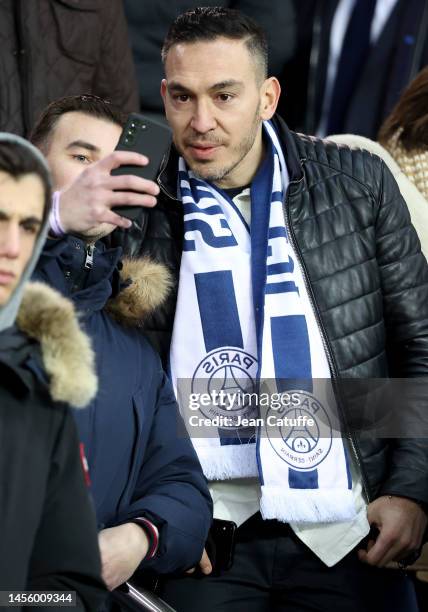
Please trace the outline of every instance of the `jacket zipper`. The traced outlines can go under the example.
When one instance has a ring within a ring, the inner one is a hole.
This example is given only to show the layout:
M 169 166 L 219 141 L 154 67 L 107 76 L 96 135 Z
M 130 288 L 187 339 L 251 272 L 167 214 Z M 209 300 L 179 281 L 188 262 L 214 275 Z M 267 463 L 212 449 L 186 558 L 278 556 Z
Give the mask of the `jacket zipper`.
M 93 268 L 94 262 L 95 245 L 87 245 L 85 253 L 85 258 L 82 269 L 79 266 L 79 270 L 72 285 L 73 293 L 81 290 L 85 288 L 86 282 L 90 272 Z
M 333 380 L 339 378 L 325 330 L 315 299 L 311 284 L 309 282 L 307 270 L 300 252 L 291 223 L 289 206 L 288 206 L 290 186 L 302 182 L 303 178 L 298 181 L 291 181 L 286 193 L 286 196 L 283 202 L 283 213 L 286 229 L 300 266 L 305 286 L 315 317 Z M 371 497 L 367 483 L 367 479 L 355 439 L 351 431 L 347 431 L 346 435 L 348 439 L 355 459 L 361 473 L 363 488 L 367 501 L 371 502 Z M 340 408 L 343 418 L 344 416 L 344 411 L 341 403 L 335 393 L 337 403 Z
M 86 257 L 84 267 L 87 269 L 91 270 L 93 267 L 94 257 L 95 245 L 88 245 L 86 252 Z
M 173 200 L 177 202 L 181 202 L 180 201 L 177 197 L 172 195 L 164 185 L 162 182 L 161 176 L 165 166 L 160 170 L 160 171 L 156 181 L 159 186 L 160 189 L 168 198 Z
M 172 145 L 164 156 L 162 160 L 156 180 L 157 183 L 164 194 L 171 199 L 178 202 L 181 201 L 177 197 L 172 195 L 164 185 L 161 178 L 168 164 L 170 158 Z

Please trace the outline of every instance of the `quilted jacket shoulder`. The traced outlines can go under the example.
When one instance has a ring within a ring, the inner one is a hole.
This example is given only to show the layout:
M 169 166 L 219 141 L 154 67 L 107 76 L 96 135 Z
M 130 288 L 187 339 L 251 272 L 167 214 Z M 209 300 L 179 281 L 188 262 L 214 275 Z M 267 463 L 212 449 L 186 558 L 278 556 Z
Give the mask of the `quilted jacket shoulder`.
M 312 185 L 314 181 L 323 180 L 336 174 L 343 175 L 365 187 L 374 194 L 380 187 L 381 170 L 382 160 L 377 156 L 364 149 L 352 149 L 347 146 L 339 145 L 333 142 L 306 135 L 291 132 L 297 151 L 302 162 L 305 162 L 305 176 L 309 181 L 308 186 Z
M 365 150 L 353 150 L 348 147 L 308 137 L 293 135 L 304 171 L 303 178 L 297 185 L 291 185 L 288 206 L 291 229 L 305 266 L 318 310 L 333 352 L 338 372 L 343 376 L 413 376 L 426 375 L 428 370 L 428 270 L 416 232 L 411 224 L 409 212 L 392 175 L 381 159 Z M 418 346 L 418 359 L 407 360 L 410 345 Z M 414 339 L 416 327 L 420 331 Z

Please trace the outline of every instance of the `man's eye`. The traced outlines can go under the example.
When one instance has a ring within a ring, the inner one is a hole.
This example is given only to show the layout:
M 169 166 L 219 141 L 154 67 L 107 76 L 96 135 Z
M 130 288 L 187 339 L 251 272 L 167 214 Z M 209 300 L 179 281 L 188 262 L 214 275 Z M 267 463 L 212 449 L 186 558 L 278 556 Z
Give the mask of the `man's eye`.
M 86 156 L 82 154 L 76 154 L 72 156 L 74 160 L 75 159 L 81 163 L 90 163 L 90 159 Z
M 219 98 L 221 102 L 227 102 L 233 98 L 234 97 L 230 94 L 222 93 L 218 95 L 218 99 Z
M 37 233 L 38 229 L 39 228 L 32 224 L 24 224 L 23 223 L 22 228 L 26 234 L 30 234 L 33 235 Z
M 186 102 L 190 99 L 189 95 L 183 94 L 178 95 L 174 96 L 174 99 L 179 102 L 183 102 L 182 103 Z

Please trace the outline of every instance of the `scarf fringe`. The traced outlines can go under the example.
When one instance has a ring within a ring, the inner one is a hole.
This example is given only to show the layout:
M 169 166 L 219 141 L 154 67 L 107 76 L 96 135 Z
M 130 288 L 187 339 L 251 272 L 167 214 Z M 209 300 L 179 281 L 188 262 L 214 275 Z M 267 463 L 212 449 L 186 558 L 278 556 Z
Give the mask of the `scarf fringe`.
M 272 486 L 262 486 L 262 496 L 260 502 L 260 508 L 263 519 L 275 519 L 287 523 L 321 523 L 347 521 L 355 520 L 355 506 L 351 490 L 335 489 L 289 489 Z
M 255 444 L 237 445 L 225 446 L 207 447 L 195 446 L 204 474 L 208 480 L 225 480 L 237 478 L 258 477 L 258 470 L 255 449 Z

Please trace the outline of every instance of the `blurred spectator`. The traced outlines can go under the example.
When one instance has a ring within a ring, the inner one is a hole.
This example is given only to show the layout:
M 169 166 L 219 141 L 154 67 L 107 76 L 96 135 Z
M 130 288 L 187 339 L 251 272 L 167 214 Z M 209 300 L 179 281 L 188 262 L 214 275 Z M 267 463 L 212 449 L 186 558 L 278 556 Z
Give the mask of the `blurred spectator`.
M 138 102 L 136 79 L 128 38 L 127 27 L 121 0 L 4 0 L 0 0 L 0 35 L 1 45 L 0 66 L 0 130 L 27 135 L 37 118 L 48 103 L 62 96 L 85 93 L 93 93 L 102 97 L 107 97 L 126 112 L 137 110 Z
M 0 134 L 0 408 L 1 457 L 0 462 L 0 537 L 2 553 L 0 557 L 0 589 L 5 596 L 5 591 L 41 590 L 68 592 L 75 590 L 77 597 L 74 609 L 78 612 L 94 612 L 107 594 L 100 576 L 100 563 L 94 514 L 85 484 L 73 418 L 66 404 L 82 407 L 94 397 L 97 387 L 93 356 L 88 339 L 80 330 L 72 304 L 45 285 L 27 283 L 40 253 L 46 234 L 51 192 L 47 167 L 37 150 L 21 138 L 8 134 Z
M 196 454 L 184 429 L 180 435 L 181 422 L 172 388 L 163 371 L 159 357 L 142 334 L 141 327 L 145 318 L 162 304 L 171 289 L 171 279 L 166 267 L 143 258 L 125 259 L 121 263 L 122 248 L 106 248 L 101 239 L 111 233 L 115 226 L 110 223 L 96 223 L 88 229 L 82 229 L 76 214 L 76 197 L 68 204 L 75 212 L 74 225 L 68 228 L 71 234 L 47 240 L 36 269 L 36 278 L 55 288 L 73 301 L 95 349 L 99 381 L 99 392 L 86 411 L 75 414 L 80 435 L 86 448 L 98 521 L 103 577 L 110 591 L 128 580 L 142 563 L 142 569 L 165 573 L 186 569 L 200 559 L 211 520 L 211 500 Z M 124 118 L 112 105 L 95 96 L 70 96 L 50 104 L 35 127 L 32 138 L 48 159 L 56 189 L 62 190 L 85 181 L 97 185 L 102 192 L 117 190 L 118 198 L 127 187 L 137 191 L 159 190 L 156 184 L 136 176 L 110 176 L 113 167 L 138 163 L 141 156 L 129 151 L 113 151 L 119 139 Z
M 426 66 L 410 84 L 389 116 L 384 123 L 379 134 L 379 141 L 391 154 L 408 178 L 413 182 L 428 203 L 428 109 L 427 105 L 428 97 L 428 68 Z
M 421 68 L 428 63 L 428 0 L 328 0 L 322 2 L 307 0 L 296 4 L 298 27 L 298 41 L 296 55 L 286 67 L 282 76 L 285 93 L 282 100 L 280 111 L 292 129 L 322 136 L 328 133 L 340 133 L 347 132 L 376 138 L 379 127 L 394 105 L 405 87 Z
M 218 6 L 237 9 L 256 20 L 266 32 L 269 46 L 269 74 L 279 75 L 288 61 L 292 58 L 295 48 L 296 35 L 295 12 L 291 0 L 271 0 L 268 6 L 260 0 L 234 0 L 230 1 L 206 0 L 197 1 L 179 0 L 172 2 L 168 0 L 124 0 L 125 12 L 127 17 L 139 85 L 141 110 L 146 114 L 154 114 L 159 118 L 164 118 L 164 109 L 160 91 L 160 78 L 164 71 L 161 59 L 161 48 L 170 25 L 178 15 L 196 6 Z
M 428 93 L 428 67 L 425 67 L 417 76 L 406 89 L 391 113 L 384 122 L 379 133 L 379 143 L 363 137 L 351 134 L 328 136 L 329 140 L 348 145 L 354 148 L 364 148 L 380 156 L 386 163 L 396 179 L 411 214 L 412 222 L 418 233 L 424 254 L 428 259 L 428 111 L 427 107 Z

